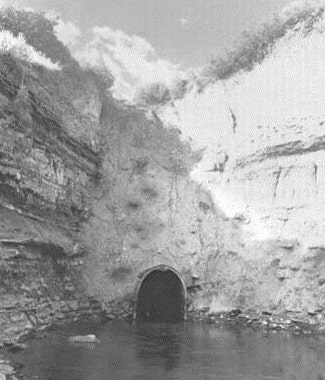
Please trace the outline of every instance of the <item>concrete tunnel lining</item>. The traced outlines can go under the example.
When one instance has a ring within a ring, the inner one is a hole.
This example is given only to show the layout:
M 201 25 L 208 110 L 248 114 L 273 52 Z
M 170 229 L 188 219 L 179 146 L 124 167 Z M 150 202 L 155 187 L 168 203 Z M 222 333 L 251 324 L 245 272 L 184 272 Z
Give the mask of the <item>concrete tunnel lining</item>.
M 173 268 L 167 265 L 160 265 L 149 269 L 139 275 L 139 280 L 137 284 L 135 297 L 136 301 L 135 318 L 140 321 L 161 322 L 176 322 L 186 319 L 186 286 L 180 274 Z

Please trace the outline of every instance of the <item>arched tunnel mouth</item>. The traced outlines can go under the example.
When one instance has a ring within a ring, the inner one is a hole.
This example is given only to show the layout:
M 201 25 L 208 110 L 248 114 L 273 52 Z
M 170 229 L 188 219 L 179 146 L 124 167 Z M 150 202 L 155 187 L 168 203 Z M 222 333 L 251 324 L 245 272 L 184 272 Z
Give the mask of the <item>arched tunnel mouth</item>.
M 141 321 L 163 323 L 168 323 L 179 322 L 185 319 L 185 290 L 182 282 L 178 275 L 171 270 L 167 269 L 157 269 L 151 271 L 143 280 L 141 283 L 137 298 L 136 313 L 136 317 L 137 321 Z

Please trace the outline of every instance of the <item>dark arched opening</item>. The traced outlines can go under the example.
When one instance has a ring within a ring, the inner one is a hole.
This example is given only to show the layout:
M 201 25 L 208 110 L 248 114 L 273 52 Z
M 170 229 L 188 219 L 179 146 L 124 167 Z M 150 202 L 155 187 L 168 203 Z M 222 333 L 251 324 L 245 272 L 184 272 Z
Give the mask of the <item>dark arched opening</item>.
M 177 322 L 185 319 L 185 293 L 183 284 L 178 275 L 169 269 L 155 269 L 145 276 L 140 286 L 137 299 L 136 319 L 140 321 L 159 322 Z

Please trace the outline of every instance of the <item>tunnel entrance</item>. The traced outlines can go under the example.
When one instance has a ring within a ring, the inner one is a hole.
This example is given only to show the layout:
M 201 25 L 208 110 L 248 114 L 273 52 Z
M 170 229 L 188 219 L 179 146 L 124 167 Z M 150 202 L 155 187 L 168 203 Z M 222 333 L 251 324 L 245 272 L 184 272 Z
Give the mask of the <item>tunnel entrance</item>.
M 143 279 L 140 285 L 137 298 L 136 318 L 138 321 L 159 322 L 176 322 L 184 320 L 185 316 L 185 289 L 182 281 L 178 275 L 171 269 L 165 267 L 161 267 L 150 271 Z

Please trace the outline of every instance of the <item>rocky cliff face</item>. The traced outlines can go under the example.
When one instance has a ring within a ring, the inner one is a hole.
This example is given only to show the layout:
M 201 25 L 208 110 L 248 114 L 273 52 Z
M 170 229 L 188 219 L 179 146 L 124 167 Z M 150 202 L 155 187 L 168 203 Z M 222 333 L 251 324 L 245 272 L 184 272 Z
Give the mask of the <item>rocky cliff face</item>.
M 226 235 L 232 232 L 231 222 L 224 220 L 223 214 L 213 202 L 210 194 L 189 178 L 189 173 L 200 158 L 200 154 L 191 152 L 189 144 L 181 143 L 177 129 L 166 130 L 154 113 L 148 119 L 142 112 L 132 108 L 119 108 L 111 101 L 107 101 L 103 106 L 101 121 L 103 127 L 102 138 L 105 143 L 101 169 L 101 181 L 95 190 L 92 213 L 83 230 L 83 244 L 89 252 L 85 268 L 85 274 L 90 294 L 103 302 L 104 306 L 109 309 L 116 300 L 134 303 L 136 296 L 136 287 L 141 273 L 158 265 L 169 265 L 179 272 L 188 287 L 192 287 L 194 279 L 204 280 L 210 257 L 214 257 L 224 250 Z
M 227 80 L 221 80 L 199 92 L 195 89 L 183 98 L 159 111 L 160 117 L 171 126 L 180 130 L 184 141 L 189 141 L 193 150 L 200 149 L 204 151 L 202 159 L 191 172 L 191 178 L 211 194 L 215 203 L 232 219 L 238 221 L 241 225 L 244 243 L 240 252 L 233 252 L 227 260 L 226 275 L 219 273 L 220 266 L 216 261 L 211 267 L 210 279 L 217 285 L 213 292 L 218 300 L 222 294 L 227 304 L 276 310 L 311 311 L 322 310 L 324 302 L 324 211 L 324 143 L 325 139 L 323 90 L 325 85 L 324 58 L 324 19 L 320 18 L 310 31 L 304 23 L 299 24 L 275 45 L 271 53 L 250 72 L 240 72 Z
M 133 311 L 139 274 L 158 265 L 169 265 L 180 273 L 189 289 L 196 289 L 198 279 L 205 284 L 211 261 L 221 252 L 226 252 L 224 245 L 235 246 L 240 239 L 237 231 L 213 202 L 210 194 L 189 177 L 189 173 L 201 158 L 200 152 L 193 152 L 189 144 L 181 142 L 178 131 L 165 128 L 154 112 L 149 118 L 143 111 L 117 103 L 102 87 L 96 75 L 67 67 L 55 73 L 43 68 L 29 65 L 4 54 L 1 58 L 0 81 L 1 105 L 0 180 L 1 191 L 0 260 L 2 288 L 0 296 L 4 317 L 1 321 L 6 337 L 16 336 L 17 331 L 11 328 L 17 319 L 21 333 L 60 318 L 74 317 L 97 308 L 97 301 L 109 312 L 122 302 Z
M 53 216 L 64 219 L 64 216 L 78 216 L 87 206 L 87 185 L 97 174 L 97 169 L 99 162 L 99 157 L 96 151 L 96 129 L 99 129 L 98 122 L 87 115 L 83 115 L 73 104 L 74 99 L 60 95 L 60 81 L 64 80 L 63 74 L 51 79 L 51 73 L 42 72 L 42 68 L 32 70 L 19 63 L 8 56 L 2 56 L 1 61 L 1 167 L 2 203 L 22 208 L 40 216 L 51 211 Z
M 86 78 L 88 92 L 84 95 L 82 85 L 74 87 L 69 86 L 74 79 L 69 71 L 54 73 L 40 67 L 35 67 L 3 54 L 0 58 L 0 115 L 0 248 L 0 321 L 1 329 L 0 340 L 9 339 L 36 327 L 67 316 L 76 316 L 82 309 L 87 313 L 90 309 L 89 298 L 85 295 L 80 278 L 83 251 L 78 236 L 82 220 L 86 218 L 91 202 L 91 188 L 98 179 L 99 155 L 97 134 L 99 130 L 100 94 L 90 77 Z M 91 104 L 91 114 L 87 109 L 87 102 Z
M 132 313 L 140 274 L 154 266 L 169 265 L 181 274 L 188 291 L 188 304 L 191 309 L 208 308 L 214 312 L 234 309 L 322 313 L 324 298 L 324 227 L 323 206 L 325 123 L 323 91 L 325 76 L 322 64 L 325 58 L 323 20 L 319 19 L 310 31 L 299 25 L 276 44 L 272 53 L 250 72 L 240 72 L 227 80 L 219 81 L 200 92 L 194 90 L 181 99 L 154 112 L 145 113 L 133 107 L 123 105 L 112 98 L 97 74 L 83 71 L 74 63 L 54 72 L 2 54 L 0 58 L 0 274 L 0 323 L 8 336 L 18 333 L 11 328 L 14 322 L 23 331 L 58 319 L 89 312 L 101 304 L 108 312 L 123 302 Z

